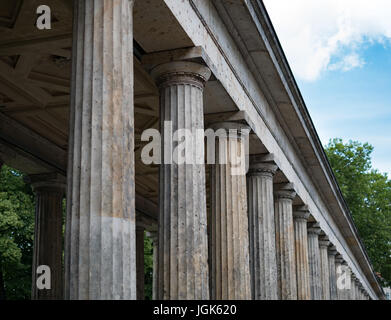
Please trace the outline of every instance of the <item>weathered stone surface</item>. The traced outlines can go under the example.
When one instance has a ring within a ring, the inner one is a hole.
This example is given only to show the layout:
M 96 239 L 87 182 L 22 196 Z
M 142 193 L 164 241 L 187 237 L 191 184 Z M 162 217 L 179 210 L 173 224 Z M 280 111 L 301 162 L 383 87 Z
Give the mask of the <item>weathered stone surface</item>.
M 162 139 L 168 139 L 169 143 L 164 143 L 162 149 L 162 156 L 165 163 L 160 166 L 160 212 L 159 216 L 158 299 L 209 299 L 208 270 L 208 246 L 205 183 L 204 146 L 204 141 L 194 139 L 189 144 L 187 139 L 183 152 L 195 163 L 178 164 L 178 161 L 168 161 L 177 143 L 173 139 L 172 133 L 163 132 Z M 165 121 L 171 121 L 173 133 L 179 129 L 189 129 L 195 135 L 196 129 L 203 129 L 203 93 L 204 83 L 209 79 L 211 72 L 204 65 L 188 62 L 173 62 L 157 66 L 152 71 L 152 75 L 155 79 L 160 91 L 160 113 L 161 129 L 163 130 Z
M 350 276 L 351 278 L 350 269 L 346 261 L 343 261 L 342 264 L 342 271 L 344 275 L 342 283 L 343 287 L 342 290 L 342 300 L 350 300 L 350 293 L 351 281 Z
M 295 237 L 295 251 L 296 263 L 297 285 L 297 296 L 298 300 L 310 300 L 311 298 L 310 286 L 309 269 L 308 246 L 308 240 L 307 223 L 310 213 L 307 206 L 297 207 L 293 212 L 294 229 Z
M 67 215 L 65 255 L 65 298 L 70 299 L 136 299 L 136 255 L 134 153 L 133 53 L 133 23 L 132 16 L 133 0 L 87 0 L 74 2 L 73 65 L 68 170 Z
M 338 300 L 344 300 L 344 292 L 343 287 L 344 283 L 342 282 L 341 277 L 343 273 L 343 269 L 342 264 L 344 260 L 340 254 L 337 254 L 335 258 L 335 263 L 337 282 L 337 294 Z
M 352 292 L 354 288 L 353 289 L 352 282 L 352 271 L 350 267 L 347 267 L 347 279 L 348 283 L 347 290 L 347 294 L 346 299 L 348 300 L 352 300 L 353 296 L 354 298 L 354 293 Z
M 316 223 L 309 225 L 308 230 L 308 246 L 309 262 L 310 278 L 311 300 L 322 300 L 322 294 L 320 262 L 319 237 L 321 230 L 318 223 Z
M 244 140 L 247 138 L 241 129 L 248 129 L 248 127 L 234 123 L 221 123 L 213 125 L 213 130 L 224 129 L 228 134 L 215 140 L 217 164 L 211 166 L 211 195 L 210 238 L 210 255 L 211 299 L 233 299 L 244 300 L 251 299 L 250 271 L 249 262 L 249 239 L 247 205 L 246 176 L 244 171 L 239 175 L 231 159 L 238 157 L 240 162 L 244 163 L 245 159 Z M 237 129 L 237 133 L 229 133 L 228 129 Z
M 319 241 L 320 253 L 320 263 L 321 269 L 320 267 L 321 275 L 322 300 L 330 300 L 330 274 L 329 270 L 328 251 L 328 247 L 330 243 L 327 236 L 322 236 Z
M 252 292 L 252 298 L 258 300 L 278 300 L 277 272 L 276 252 L 275 243 L 275 222 L 273 192 L 273 177 L 277 169 L 276 165 L 270 163 L 258 162 L 251 162 L 247 178 L 249 226 L 250 258 L 250 268 Z
M 144 291 L 144 284 L 145 280 L 144 273 L 144 227 L 138 226 L 136 226 L 136 270 L 137 276 L 136 274 L 137 282 L 137 300 L 144 300 L 145 296 Z
M 355 296 L 355 300 L 359 300 L 360 299 L 359 294 L 359 286 L 360 280 L 356 277 L 354 280 L 354 284 Z
M 361 282 L 360 282 L 358 286 L 358 300 L 364 300 L 363 289 Z
M 366 291 L 363 286 L 361 282 L 360 291 L 360 296 L 361 300 L 367 300 L 366 295 L 367 295 Z
M 66 183 L 65 177 L 55 173 L 51 174 L 44 174 L 32 175 L 28 177 L 36 196 L 35 228 L 34 239 L 33 265 L 32 268 L 32 299 L 47 300 L 58 300 L 63 298 L 63 278 L 62 255 L 62 201 L 65 193 Z M 50 267 L 50 273 L 51 289 L 37 289 L 37 279 L 39 275 L 36 268 L 43 265 Z
M 330 278 L 329 282 L 330 286 L 330 299 L 333 300 L 338 300 L 337 287 L 336 269 L 335 264 L 335 257 L 337 253 L 335 246 L 332 246 L 328 248 L 328 254 L 329 272 Z
M 351 285 L 350 296 L 350 300 L 356 300 L 356 285 L 355 283 L 356 277 L 353 273 L 351 276 Z
M 295 253 L 295 242 L 292 206 L 294 198 L 296 194 L 293 189 L 291 184 L 286 184 L 274 193 L 275 195 L 275 214 L 276 236 L 276 244 L 277 262 L 278 274 L 279 294 L 280 300 L 297 300 L 296 268 Z

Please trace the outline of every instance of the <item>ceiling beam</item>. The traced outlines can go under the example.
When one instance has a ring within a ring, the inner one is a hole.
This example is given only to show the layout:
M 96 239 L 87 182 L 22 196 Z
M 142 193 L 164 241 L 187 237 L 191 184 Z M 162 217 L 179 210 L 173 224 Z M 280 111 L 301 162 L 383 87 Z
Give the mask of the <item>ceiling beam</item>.
M 4 62 L 0 60 L 0 80 L 11 86 L 23 96 L 29 100 L 34 104 L 45 106 L 49 101 L 51 97 L 50 95 L 40 88 L 32 85 L 23 77 L 20 76 L 14 69 Z
M 39 38 L 26 40 L 21 40 L 5 43 L 0 43 L 0 56 L 13 55 L 17 55 L 24 54 L 28 52 L 35 53 L 47 53 L 51 51 L 49 50 L 55 49 L 71 47 L 72 45 L 72 33 L 67 33 L 62 35 L 43 38 Z
M 66 151 L 20 123 L 0 112 L 0 138 L 10 144 L 39 159 L 43 159 L 48 164 L 65 172 L 67 163 L 67 153 Z

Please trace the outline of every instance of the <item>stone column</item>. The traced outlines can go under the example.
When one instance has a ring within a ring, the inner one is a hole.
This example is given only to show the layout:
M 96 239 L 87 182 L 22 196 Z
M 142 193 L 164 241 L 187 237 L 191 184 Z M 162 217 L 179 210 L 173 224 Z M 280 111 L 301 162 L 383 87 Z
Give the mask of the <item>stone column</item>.
M 205 82 L 209 79 L 211 73 L 209 69 L 202 65 L 189 62 L 172 62 L 157 66 L 152 71 L 152 76 L 156 81 L 160 91 L 160 116 L 162 137 L 163 141 L 162 150 L 163 163 L 160 167 L 159 189 L 160 197 L 159 232 L 159 248 L 158 299 L 209 299 L 208 272 L 208 250 L 205 182 L 204 147 L 203 134 L 201 139 L 191 139 L 196 136 L 196 131 L 203 128 L 203 91 Z M 192 137 L 186 136 L 186 141 L 179 144 L 174 137 L 178 133 L 177 139 L 181 139 L 185 128 Z M 184 152 L 186 159 L 179 159 Z
M 355 283 L 356 277 L 353 273 L 351 276 L 351 292 L 350 290 L 351 295 L 350 299 L 352 300 L 356 300 L 356 294 Z
M 322 300 L 330 300 L 330 274 L 329 270 L 328 251 L 328 247 L 330 243 L 327 236 L 322 236 L 319 241 L 320 255 L 320 262 L 321 280 L 322 296 Z
M 55 173 L 51 174 L 30 175 L 28 179 L 36 195 L 35 218 L 34 248 L 33 255 L 32 278 L 32 299 L 47 300 L 53 299 L 58 300 L 63 298 L 63 278 L 62 255 L 63 249 L 62 226 L 62 220 L 63 216 L 62 203 L 66 186 L 66 178 L 58 174 Z M 37 280 L 40 282 L 38 278 L 44 275 L 49 275 L 50 285 L 51 289 L 40 289 L 37 285 Z M 40 266 L 47 266 L 49 270 L 38 271 Z
M 343 300 L 350 300 L 351 294 L 350 295 L 351 289 L 351 272 L 349 267 L 346 261 L 345 260 L 342 264 L 343 269 L 345 274 L 345 287 L 343 291 Z
M 252 161 L 251 162 L 247 180 L 249 225 L 250 253 L 250 266 L 252 293 L 252 298 L 256 300 L 278 300 L 277 274 L 276 254 L 275 241 L 275 222 L 274 211 L 273 188 L 273 177 L 278 167 L 271 163 Z
M 359 300 L 358 286 L 359 280 L 355 275 L 354 281 L 352 281 L 354 285 L 353 287 L 354 289 L 355 300 Z
M 336 269 L 335 266 L 335 257 L 337 253 L 335 246 L 330 246 L 328 252 L 328 256 L 329 272 L 330 278 L 329 276 L 330 292 L 330 299 L 333 300 L 338 300 L 337 287 Z
M 359 282 L 358 291 L 358 300 L 363 300 L 362 288 L 362 284 L 360 283 Z
M 298 300 L 311 300 L 310 284 L 309 271 L 308 246 L 307 223 L 310 213 L 307 206 L 302 206 L 294 210 L 293 215 L 295 235 L 295 246 L 296 264 L 297 284 Z
M 348 268 L 348 294 L 347 299 L 350 300 L 354 300 L 354 290 L 352 277 L 353 273 L 351 268 L 349 266 Z
M 362 283 L 360 286 L 360 300 L 364 300 L 364 289 Z
M 292 209 L 293 200 L 296 194 L 293 189 L 292 184 L 284 184 L 279 190 L 275 192 L 275 213 L 276 235 L 276 244 L 277 260 L 278 274 L 279 294 L 280 300 L 297 300 L 297 295 L 296 271 L 295 250 L 295 241 L 293 219 L 293 207 Z
M 251 299 L 251 292 L 249 258 L 249 236 L 247 206 L 246 177 L 245 170 L 238 170 L 238 164 L 244 164 L 246 155 L 245 148 L 245 141 L 248 137 L 249 127 L 235 123 L 220 123 L 212 125 L 212 129 L 225 132 L 216 141 L 215 147 L 217 164 L 211 166 L 211 194 L 210 241 L 211 299 L 224 300 L 247 300 Z
M 357 278 L 356 277 L 355 286 L 355 290 L 356 300 L 360 300 L 360 288 L 361 284 L 359 279 Z
M 319 241 L 319 235 L 321 231 L 318 223 L 314 223 L 309 226 L 308 231 L 308 243 L 309 261 L 311 298 L 313 300 L 321 300 L 322 298 L 321 275 Z
M 344 300 L 344 294 L 342 278 L 343 268 L 342 266 L 343 260 L 342 256 L 339 254 L 337 254 L 335 258 L 335 266 L 336 274 L 337 282 L 336 280 L 337 286 L 337 294 L 338 300 Z
M 133 20 L 132 13 L 134 0 L 86 0 L 74 2 L 73 54 L 73 68 L 71 96 L 70 128 L 68 170 L 67 214 L 65 259 L 66 281 L 66 299 L 136 299 L 136 256 L 134 150 L 133 55 Z
M 140 226 L 136 226 L 136 268 L 137 276 L 136 274 L 137 280 L 137 300 L 143 300 L 145 299 L 144 288 L 145 277 L 144 272 L 144 227 Z

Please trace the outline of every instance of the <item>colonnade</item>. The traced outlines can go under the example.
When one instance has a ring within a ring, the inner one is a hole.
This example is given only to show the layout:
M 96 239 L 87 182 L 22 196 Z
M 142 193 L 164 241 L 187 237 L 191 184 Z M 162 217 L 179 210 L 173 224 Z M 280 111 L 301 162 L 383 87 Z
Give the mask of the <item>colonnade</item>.
M 293 183 L 274 183 L 275 174 L 279 169 L 276 163 L 263 155 L 251 156 L 249 171 L 232 174 L 232 155 L 246 163 L 245 141 L 247 124 L 232 122 L 212 123 L 210 128 L 226 130 L 227 136 L 216 140 L 217 159 L 226 159 L 224 163 L 210 164 L 210 212 L 207 212 L 205 165 L 201 162 L 205 154 L 203 141 L 195 140 L 185 145 L 184 152 L 195 160 L 194 164 L 164 163 L 160 165 L 158 233 L 151 234 L 154 246 L 153 299 L 227 299 L 292 300 L 369 299 L 357 275 L 351 276 L 351 270 L 314 219 L 305 203 L 293 205 L 298 198 Z M 72 91 L 67 190 L 67 210 L 65 244 L 65 280 L 64 299 L 132 299 L 141 298 L 143 290 L 137 287 L 142 281 L 140 248 L 144 231 L 136 228 L 135 209 L 134 146 L 133 59 L 132 0 L 117 0 L 108 2 L 87 0 L 76 2 L 74 28 Z M 187 129 L 193 132 L 204 127 L 203 89 L 212 73 L 205 64 L 186 61 L 175 61 L 156 65 L 150 73 L 160 91 L 160 122 L 171 121 L 173 130 Z M 50 233 L 55 239 L 50 243 L 57 243 L 60 236 L 58 226 L 63 189 L 54 178 L 39 181 L 38 177 L 31 177 L 38 195 L 34 271 L 38 265 L 46 262 L 54 266 L 57 275 L 60 246 L 51 246 L 48 250 L 46 241 L 39 241 L 41 236 Z M 59 276 L 54 283 L 50 298 L 62 298 L 63 281 Z M 176 141 L 162 144 L 162 158 L 171 157 Z M 47 224 L 51 218 L 57 221 L 48 229 Z M 52 188 L 56 181 L 55 190 L 47 192 L 46 186 Z M 238 134 L 232 134 L 229 129 L 238 129 Z M 52 255 L 53 261 L 40 256 Z M 33 291 L 33 298 L 41 297 Z

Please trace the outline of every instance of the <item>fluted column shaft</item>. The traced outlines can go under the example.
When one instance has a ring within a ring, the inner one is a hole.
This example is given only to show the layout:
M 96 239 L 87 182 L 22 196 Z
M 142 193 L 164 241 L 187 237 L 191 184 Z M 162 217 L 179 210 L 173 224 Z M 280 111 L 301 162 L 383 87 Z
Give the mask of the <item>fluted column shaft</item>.
M 355 295 L 355 299 L 358 300 L 360 300 L 359 291 L 359 285 L 360 281 L 357 277 L 354 282 Z
M 275 222 L 274 211 L 273 188 L 273 177 L 278 167 L 268 163 L 252 163 L 250 167 L 247 180 L 249 225 L 250 259 L 250 268 L 252 292 L 252 298 L 258 300 L 278 300 L 277 274 L 277 270 L 275 240 Z
M 322 295 L 320 262 L 319 237 L 321 231 L 317 224 L 308 227 L 308 242 L 309 262 L 310 278 L 311 300 L 322 300 Z
M 359 291 L 358 289 L 359 293 L 359 300 L 363 300 L 363 295 L 361 282 L 359 285 Z
M 68 169 L 67 216 L 65 258 L 66 283 L 66 299 L 136 299 L 135 203 L 134 156 L 133 50 L 133 20 L 132 16 L 133 0 L 86 0 L 74 2 L 73 53 L 73 65 Z
M 338 300 L 344 300 L 344 292 L 343 287 L 344 283 L 342 282 L 343 272 L 343 267 L 342 265 L 343 259 L 338 253 L 335 259 L 335 264 L 336 276 L 337 282 L 336 280 L 337 286 L 337 294 Z
M 322 238 L 319 242 L 320 252 L 320 262 L 321 280 L 322 296 L 322 300 L 330 300 L 330 274 L 329 270 L 328 251 L 328 247 L 330 243 L 329 241 Z
M 249 258 L 249 240 L 248 225 L 246 179 L 245 172 L 236 172 L 236 166 L 240 163 L 245 163 L 245 141 L 248 137 L 248 127 L 233 123 L 223 123 L 213 125 L 212 130 L 225 130 L 225 135 L 215 140 L 215 147 L 217 164 L 211 166 L 211 190 L 210 243 L 211 263 L 210 270 L 212 299 L 233 299 L 244 300 L 251 299 L 251 292 Z
M 58 300 L 63 298 L 63 279 L 62 256 L 63 243 L 62 238 L 62 201 L 64 196 L 66 184 L 64 178 L 57 174 L 44 174 L 38 175 L 28 176 L 36 196 L 34 245 L 32 273 L 32 299 L 47 300 Z M 43 265 L 50 267 L 50 289 L 40 289 L 37 285 L 37 278 L 41 275 L 37 273 L 37 268 Z
M 365 291 L 362 285 L 361 284 L 360 297 L 361 295 L 361 300 L 365 300 Z
M 342 264 L 343 271 L 345 275 L 344 278 L 345 280 L 344 285 L 343 296 L 343 300 L 350 300 L 351 296 L 351 271 L 346 261 L 345 260 Z
M 330 278 L 329 276 L 330 294 L 330 299 L 333 300 L 338 300 L 337 287 L 336 271 L 335 264 L 335 257 L 337 253 L 337 252 L 334 247 L 330 247 L 328 253 L 329 272 Z
M 308 251 L 307 222 L 310 214 L 306 207 L 302 207 L 297 209 L 293 212 L 295 243 L 296 268 L 297 280 L 297 300 L 310 300 L 311 296 L 310 289 L 309 266 Z
M 351 276 L 351 289 L 350 293 L 351 295 L 350 299 L 352 300 L 356 300 L 356 296 L 355 283 L 356 277 L 353 273 Z
M 136 226 L 136 268 L 137 276 L 136 274 L 137 280 L 137 299 L 140 300 L 144 300 L 145 296 L 144 291 L 144 284 L 145 280 L 144 267 L 144 228 L 140 226 Z
M 204 84 L 209 78 L 211 73 L 209 69 L 199 64 L 187 62 L 173 62 L 157 66 L 152 71 L 152 75 L 158 85 L 160 93 L 160 125 L 163 141 L 162 149 L 163 163 L 160 167 L 159 179 L 160 207 L 159 221 L 158 294 L 159 299 L 209 299 L 208 270 L 208 252 L 204 152 L 204 139 L 190 139 L 185 135 L 185 142 L 180 144 L 174 137 L 177 132 L 180 140 L 179 131 L 185 129 L 195 137 L 197 129 L 203 129 L 203 94 Z M 179 158 L 180 147 L 186 156 L 185 162 Z
M 279 291 L 279 296 L 281 300 L 297 300 L 296 268 L 295 253 L 295 241 L 293 219 L 293 210 L 292 206 L 295 193 L 293 190 L 280 190 L 275 192 L 276 201 L 275 202 L 275 214 L 276 236 L 276 244 Z

